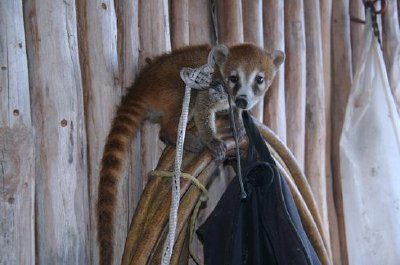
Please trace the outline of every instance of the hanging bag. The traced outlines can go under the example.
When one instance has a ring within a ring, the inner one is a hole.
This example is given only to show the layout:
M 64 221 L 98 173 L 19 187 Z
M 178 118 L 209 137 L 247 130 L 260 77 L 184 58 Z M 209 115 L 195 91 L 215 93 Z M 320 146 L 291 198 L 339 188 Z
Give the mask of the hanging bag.
M 248 112 L 243 112 L 243 119 L 247 135 L 249 139 L 247 157 L 243 162 L 242 173 L 247 195 L 247 199 L 241 201 L 240 196 L 241 192 L 237 176 L 233 179 L 214 210 L 204 224 L 199 228 L 197 232 L 204 245 L 204 251 L 205 265 L 255 265 L 278 264 L 287 265 L 291 264 L 300 265 L 304 264 L 319 265 L 320 262 L 304 230 L 295 204 L 285 179 L 281 174 L 266 145 Z
M 347 246 L 348 248 L 349 264 L 379 265 L 400 265 L 400 122 L 389 84 L 381 50 L 373 34 L 370 15 L 367 11 L 363 45 L 360 63 L 357 68 L 349 97 L 340 143 L 340 158 Z

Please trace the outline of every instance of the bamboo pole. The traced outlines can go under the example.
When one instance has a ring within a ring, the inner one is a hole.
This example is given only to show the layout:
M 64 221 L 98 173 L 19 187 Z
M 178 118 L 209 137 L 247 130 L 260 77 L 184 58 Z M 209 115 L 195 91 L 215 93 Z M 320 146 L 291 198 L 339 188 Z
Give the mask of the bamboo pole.
M 209 0 L 189 0 L 189 43 L 192 45 L 207 43 L 212 43 L 211 32 L 212 25 L 211 20 L 211 8 Z
M 331 98 L 332 110 L 332 157 L 333 183 L 334 197 L 339 230 L 339 236 L 341 251 L 341 260 L 343 265 L 348 264 L 348 260 L 344 216 L 343 201 L 340 171 L 340 152 L 339 143 L 343 125 L 345 110 L 347 103 L 349 93 L 352 83 L 352 64 L 350 36 L 349 4 L 348 0 L 335 1 L 332 10 L 332 68 L 332 76 L 334 77 L 332 83 L 332 90 L 336 92 L 332 94 Z
M 398 11 L 398 3 L 394 0 L 388 0 L 388 5 L 386 11 L 382 16 L 383 28 L 382 32 L 383 40 L 384 57 L 386 65 L 390 86 L 396 102 L 398 110 L 400 111 L 400 48 L 400 33 Z
M 285 98 L 286 114 L 287 136 L 287 145 L 296 158 L 302 170 L 304 169 L 305 141 L 305 118 L 306 84 L 306 54 L 304 20 L 304 11 L 303 0 L 290 1 L 285 7 L 285 51 L 286 55 L 285 64 Z
M 285 64 L 283 64 L 278 71 L 272 84 L 266 94 L 264 101 L 264 123 L 271 127 L 277 134 L 283 142 L 286 142 L 286 120 L 284 80 L 284 74 Z M 274 50 L 285 50 L 284 37 L 284 1 L 280 0 L 263 0 L 264 44 L 265 49 L 271 52 Z
M 145 59 L 150 58 L 171 50 L 169 26 L 168 4 L 168 0 L 139 0 L 139 25 L 140 45 L 141 49 L 140 56 L 140 64 L 142 68 L 146 64 Z M 159 126 L 145 122 L 141 128 L 142 168 L 142 173 L 141 175 L 144 179 L 144 186 L 147 181 L 147 173 L 151 170 L 155 168 L 162 149 L 163 144 L 159 140 L 158 134 L 159 132 Z
M 258 0 L 250 1 L 242 0 L 243 25 L 244 42 L 252 43 L 260 47 L 264 46 L 263 36 L 262 9 L 262 0 Z M 259 121 L 263 121 L 264 102 L 260 102 L 252 109 L 252 113 Z
M 176 49 L 189 44 L 189 0 L 172 0 L 171 3 L 171 43 L 172 49 Z
M 86 137 L 85 129 L 83 99 L 83 92 L 78 53 L 77 27 L 75 2 L 69 2 L 46 0 L 39 1 L 31 0 L 24 2 L 24 8 L 29 68 L 33 123 L 35 128 L 36 164 L 36 204 L 36 264 L 89 264 L 89 212 Z
M 332 72 L 331 65 L 332 61 L 331 56 L 331 48 L 332 6 L 332 0 L 324 0 L 320 2 L 321 26 L 323 54 L 325 101 L 326 110 L 325 114 L 326 120 L 326 146 L 325 144 L 326 152 L 325 151 L 326 159 L 326 173 L 327 195 L 327 201 L 329 224 L 329 233 L 331 248 L 331 253 L 333 264 L 340 264 L 341 262 L 340 245 L 337 218 L 333 195 L 332 163 L 331 160 L 331 141 L 332 135 L 331 112 L 331 100 Z
M 242 7 L 241 0 L 217 0 L 218 27 L 219 43 L 224 44 L 228 46 L 238 43 L 243 42 L 243 28 Z
M 98 194 L 98 190 L 100 163 L 106 138 L 109 132 L 111 123 L 117 103 L 119 103 L 121 95 L 121 87 L 118 78 L 119 72 L 117 46 L 116 39 L 117 33 L 116 16 L 114 8 L 114 2 L 110 0 L 104 1 L 100 4 L 93 1 L 79 1 L 77 10 L 80 29 L 79 35 L 80 51 L 80 60 L 82 68 L 82 76 L 85 94 L 85 114 L 87 127 L 90 181 L 89 182 L 91 212 L 90 210 L 91 237 L 90 241 L 91 245 L 91 255 L 93 264 L 98 264 L 99 252 L 98 254 L 97 227 L 97 216 L 96 209 Z M 126 218 L 116 218 L 115 235 L 115 242 L 120 242 L 126 234 L 127 227 Z M 118 264 L 121 256 L 121 243 L 114 247 L 115 258 L 112 264 Z M 122 201 L 119 196 L 120 192 L 118 193 L 116 216 L 123 215 L 123 207 L 118 203 Z
M 35 231 L 34 226 L 35 210 L 35 174 L 34 163 L 35 163 L 29 87 L 24 24 L 23 16 L 22 1 L 0 1 L 0 135 L 0 264 L 18 265 L 23 264 L 35 264 Z
M 305 140 L 305 173 L 309 181 L 311 188 L 316 199 L 318 208 L 322 219 L 325 239 L 329 242 L 329 227 L 327 203 L 326 184 L 325 150 L 326 138 L 325 113 L 325 100 L 322 44 L 321 32 L 320 9 L 318 0 L 304 0 L 305 20 L 306 46 L 307 64 L 306 95 L 307 99 L 306 106 L 306 118 L 305 125 L 306 129 Z

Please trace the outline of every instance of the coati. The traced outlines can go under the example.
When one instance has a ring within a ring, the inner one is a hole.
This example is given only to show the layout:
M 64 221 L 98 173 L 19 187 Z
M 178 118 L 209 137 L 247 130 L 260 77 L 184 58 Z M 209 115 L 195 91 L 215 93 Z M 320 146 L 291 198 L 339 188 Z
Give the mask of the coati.
M 101 163 L 97 210 L 98 218 L 98 237 L 100 248 L 100 265 L 109 265 L 113 259 L 114 235 L 114 217 L 116 203 L 117 183 L 121 174 L 124 157 L 131 140 L 138 129 L 142 121 L 149 120 L 160 124 L 160 138 L 165 142 L 175 144 L 177 135 L 177 131 L 184 93 L 184 84 L 180 77 L 180 70 L 184 67 L 196 68 L 207 63 L 207 59 L 211 50 L 211 46 L 203 45 L 183 48 L 171 52 L 148 61 L 148 65 L 141 71 L 136 81 L 122 100 L 112 124 L 105 146 Z M 240 44 L 227 48 L 223 46 L 218 46 L 213 49 L 212 54 L 219 70 L 215 74 L 216 78 L 221 78 L 236 105 L 236 120 L 240 120 L 239 111 L 251 109 L 258 101 L 262 99 L 277 70 L 284 60 L 284 54 L 281 50 L 270 53 L 252 44 Z M 224 144 L 216 135 L 216 130 L 214 122 L 216 111 L 227 109 L 228 105 L 227 97 L 221 96 L 219 88 L 215 87 L 209 90 L 196 91 L 192 89 L 192 94 L 190 108 L 199 136 L 187 134 L 185 144 L 186 148 L 197 150 L 205 145 L 211 150 L 216 158 L 223 158 L 225 148 Z

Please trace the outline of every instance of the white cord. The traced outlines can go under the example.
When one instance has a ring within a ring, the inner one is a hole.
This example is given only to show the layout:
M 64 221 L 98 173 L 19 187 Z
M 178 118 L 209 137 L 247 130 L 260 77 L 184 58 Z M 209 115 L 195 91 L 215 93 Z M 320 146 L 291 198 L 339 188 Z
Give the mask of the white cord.
M 172 180 L 172 193 L 169 223 L 169 230 L 166 241 L 164 246 L 164 250 L 161 262 L 162 265 L 169 265 L 172 254 L 173 248 L 175 242 L 177 221 L 180 198 L 180 184 L 181 168 L 183 152 L 183 147 L 187 125 L 190 100 L 190 96 L 191 88 L 196 89 L 205 89 L 209 88 L 212 78 L 212 74 L 214 71 L 214 63 L 212 55 L 211 51 L 208 58 L 208 64 L 202 66 L 194 69 L 190 68 L 183 68 L 179 74 L 186 85 L 182 108 L 182 112 L 180 118 L 177 137 L 176 152 L 174 170 L 174 176 Z

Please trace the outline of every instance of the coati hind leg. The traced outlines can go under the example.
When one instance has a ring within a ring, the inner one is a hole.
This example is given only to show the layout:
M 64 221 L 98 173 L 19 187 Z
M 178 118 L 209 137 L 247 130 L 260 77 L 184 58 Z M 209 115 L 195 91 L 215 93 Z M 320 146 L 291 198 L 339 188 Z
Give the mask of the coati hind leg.
M 166 117 L 164 116 L 161 123 L 160 138 L 164 143 L 172 145 L 176 145 L 177 139 L 179 121 L 179 117 Z M 191 152 L 197 152 L 201 151 L 204 147 L 204 145 L 201 141 L 198 136 L 186 130 L 185 136 L 184 149 Z

